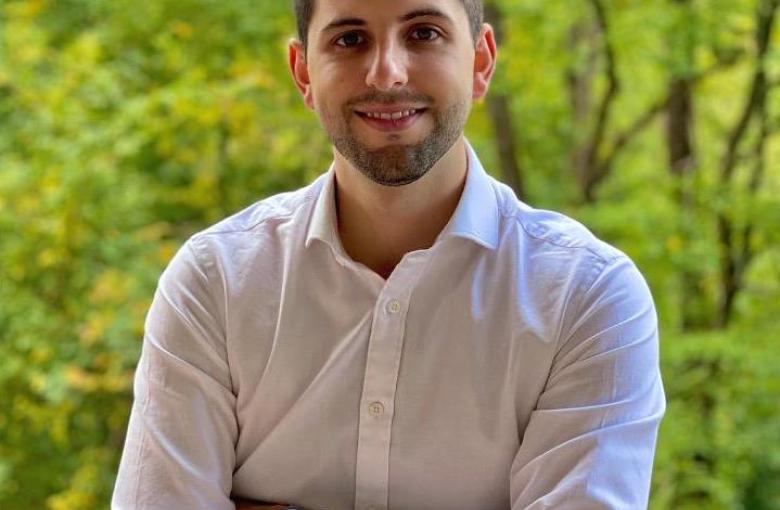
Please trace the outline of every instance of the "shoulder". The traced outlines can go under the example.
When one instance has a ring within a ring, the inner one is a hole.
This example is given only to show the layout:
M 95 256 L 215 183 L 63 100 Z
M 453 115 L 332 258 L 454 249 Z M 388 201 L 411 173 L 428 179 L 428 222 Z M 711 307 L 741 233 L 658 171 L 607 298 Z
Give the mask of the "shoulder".
M 495 181 L 501 215 L 501 252 L 516 261 L 513 268 L 520 279 L 539 292 L 546 295 L 556 294 L 571 304 L 576 300 L 581 305 L 593 297 L 594 292 L 620 292 L 621 288 L 630 288 L 635 295 L 649 296 L 646 283 L 633 261 L 620 249 L 601 239 L 582 223 L 560 212 L 534 208 L 517 199 L 512 190 L 502 183 Z
M 242 210 L 220 221 L 197 233 L 193 237 L 197 238 L 208 237 L 214 237 L 218 238 L 222 236 L 237 233 L 248 233 L 261 230 L 275 223 L 289 221 L 295 217 L 315 201 L 322 184 L 322 178 L 319 178 L 312 183 L 298 190 L 279 193 L 258 201 Z
M 606 267 L 619 259 L 628 259 L 627 255 L 621 250 L 596 236 L 590 229 L 575 219 L 563 213 L 545 209 L 535 208 L 519 200 L 511 189 L 504 184 L 494 180 L 501 216 L 502 239 L 514 241 L 511 249 L 520 250 L 523 256 L 548 261 L 554 264 L 585 264 L 598 268 Z
M 322 185 L 324 174 L 312 183 L 297 190 L 279 193 L 260 200 L 251 205 L 196 233 L 186 240 L 178 255 L 188 257 L 207 272 L 231 273 L 249 265 L 261 262 L 266 263 L 279 260 L 282 252 L 304 234 L 308 223 L 309 213 L 313 207 Z
M 619 324 L 630 324 L 642 331 L 653 331 L 656 326 L 655 310 L 650 288 L 634 262 L 623 251 L 599 238 L 583 224 L 562 213 L 530 207 L 517 199 L 510 189 L 499 183 L 502 214 L 502 242 L 500 248 L 507 257 L 513 257 L 512 272 L 517 280 L 517 300 L 522 304 L 525 317 L 554 318 L 555 330 L 552 336 L 558 339 L 558 348 L 574 344 L 569 339 L 589 338 L 599 332 Z
M 566 214 L 550 210 L 535 208 L 517 199 L 513 192 L 506 185 L 496 182 L 500 198 L 500 206 L 504 228 L 516 228 L 519 236 L 536 249 L 562 251 L 575 255 L 593 259 L 594 262 L 608 263 L 617 258 L 626 257 L 625 253 L 597 237 L 589 228 Z

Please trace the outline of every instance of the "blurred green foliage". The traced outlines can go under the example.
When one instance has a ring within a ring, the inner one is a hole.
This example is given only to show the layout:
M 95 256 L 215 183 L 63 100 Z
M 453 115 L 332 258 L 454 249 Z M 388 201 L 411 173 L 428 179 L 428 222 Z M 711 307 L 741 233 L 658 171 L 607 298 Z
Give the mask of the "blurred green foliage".
M 145 317 L 159 274 L 184 238 L 267 195 L 302 186 L 328 167 L 330 149 L 315 117 L 303 107 L 288 76 L 285 51 L 294 26 L 288 3 L 247 0 L 0 0 L 0 509 L 90 509 L 107 507 L 124 436 Z M 507 95 L 516 127 L 517 159 L 524 171 L 525 200 L 535 206 L 563 210 L 633 257 L 654 290 L 662 326 L 662 364 L 670 404 L 660 435 L 651 502 L 653 509 L 780 509 L 780 320 L 780 176 L 777 171 L 780 61 L 775 37 L 761 62 L 754 41 L 758 8 L 773 3 L 768 0 L 604 0 L 610 32 L 594 45 L 572 43 L 574 28 L 593 22 L 592 2 L 581 0 L 498 1 L 505 31 L 493 94 Z M 586 140 L 594 115 L 585 124 L 573 114 L 571 78 L 591 75 L 591 97 L 602 97 L 608 86 L 607 60 L 591 54 L 610 42 L 621 84 L 604 130 L 613 141 L 655 104 L 663 105 L 674 77 L 693 78 L 695 169 L 679 180 L 669 168 L 663 111 L 657 111 L 622 147 L 608 142 L 598 147 L 597 156 L 614 155 L 612 164 L 592 199 L 584 201 L 570 155 Z M 718 172 L 738 115 L 750 96 L 751 76 L 763 64 L 769 81 L 764 124 L 753 123 L 743 138 L 733 181 L 724 183 Z M 717 304 L 721 298 L 723 239 L 718 236 L 718 217 L 750 234 L 729 249 L 750 248 L 730 317 L 719 324 Z M 499 176 L 498 136 L 486 104 L 477 104 L 467 132 L 489 170 Z M 765 167 L 757 190 L 748 185 L 758 162 Z M 693 290 L 682 285 L 683 274 L 693 279 Z M 687 191 L 688 202 L 678 200 L 681 186 Z

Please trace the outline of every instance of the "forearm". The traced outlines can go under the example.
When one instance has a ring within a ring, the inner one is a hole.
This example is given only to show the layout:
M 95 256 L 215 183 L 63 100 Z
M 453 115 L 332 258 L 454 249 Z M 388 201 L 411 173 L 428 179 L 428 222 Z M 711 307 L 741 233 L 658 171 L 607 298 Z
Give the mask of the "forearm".
M 232 498 L 236 506 L 236 510 L 285 510 L 288 505 L 284 504 L 266 502 L 240 498 Z

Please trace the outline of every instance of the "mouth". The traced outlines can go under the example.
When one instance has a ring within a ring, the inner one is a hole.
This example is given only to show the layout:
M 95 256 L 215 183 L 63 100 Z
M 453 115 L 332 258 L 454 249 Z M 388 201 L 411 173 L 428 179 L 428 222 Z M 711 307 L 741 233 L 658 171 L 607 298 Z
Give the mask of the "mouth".
M 382 132 L 390 132 L 406 130 L 416 123 L 419 118 L 429 109 L 425 108 L 420 108 L 416 109 L 406 109 L 394 111 L 387 111 L 383 112 L 373 111 L 364 112 L 360 111 L 354 111 L 358 116 L 371 127 Z

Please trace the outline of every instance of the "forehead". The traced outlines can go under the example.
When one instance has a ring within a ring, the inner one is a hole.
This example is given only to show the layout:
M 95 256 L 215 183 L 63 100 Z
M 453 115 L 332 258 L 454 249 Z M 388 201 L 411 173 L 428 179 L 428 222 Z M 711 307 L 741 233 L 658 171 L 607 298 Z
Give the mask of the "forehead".
M 459 27 L 468 28 L 468 17 L 461 0 L 315 0 L 315 6 L 314 15 L 311 21 L 311 29 L 319 31 L 344 21 L 361 21 L 363 25 L 382 26 L 405 21 L 415 15 L 440 13 L 443 21 L 448 20 Z

